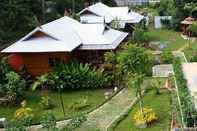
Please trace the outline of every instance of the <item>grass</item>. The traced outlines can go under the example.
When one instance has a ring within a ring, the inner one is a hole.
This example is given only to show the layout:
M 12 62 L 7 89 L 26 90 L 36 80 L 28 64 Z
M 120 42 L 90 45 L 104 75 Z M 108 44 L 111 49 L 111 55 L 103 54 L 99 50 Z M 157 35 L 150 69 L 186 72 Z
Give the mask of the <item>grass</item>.
M 196 55 L 197 55 L 197 40 L 193 42 L 189 44 L 188 44 L 187 48 L 184 49 L 184 52 L 186 57 L 189 62 L 193 56 Z
M 168 50 L 172 51 L 177 50 L 185 46 L 186 43 L 187 45 L 187 41 L 185 40 L 181 37 L 181 33 L 180 32 L 172 31 L 174 30 L 160 29 L 158 30 L 154 29 L 150 28 L 152 29 L 149 29 L 149 36 L 151 37 L 152 41 L 157 41 L 164 42 L 168 45 L 167 46 L 166 50 Z
M 93 109 L 104 102 L 105 101 L 104 94 L 105 90 L 101 89 L 102 90 L 90 90 L 72 91 L 64 92 L 63 95 L 65 110 L 66 114 L 66 118 L 72 117 L 78 113 L 87 112 Z M 39 104 L 39 103 L 41 99 L 41 92 L 37 92 L 39 91 L 35 92 L 28 92 L 27 95 L 26 102 L 27 100 L 28 107 L 30 107 L 33 109 L 34 113 L 34 118 L 33 123 L 37 123 L 40 121 L 41 115 L 50 110 L 43 110 Z M 50 92 L 49 95 L 56 107 L 51 110 L 58 120 L 63 119 L 64 119 L 64 117 L 61 106 L 58 93 L 56 92 Z M 0 110 L 0 118 L 4 117 L 8 119 L 9 120 L 13 118 L 14 112 L 20 107 L 2 107 L 1 105 Z M 77 102 L 86 98 L 87 100 L 87 104 L 88 106 L 80 110 L 75 110 L 70 108 L 71 105 L 75 102 Z
M 134 105 L 134 106 L 126 118 L 119 123 L 116 127 L 114 131 L 165 131 L 169 130 L 171 115 L 171 108 L 170 97 L 171 99 L 169 92 L 162 92 L 162 94 L 158 95 L 155 94 L 155 91 L 151 90 L 145 95 L 143 99 L 146 107 L 152 108 L 156 113 L 158 115 L 159 119 L 157 122 L 145 129 L 141 129 L 141 130 L 137 128 L 136 127 L 134 123 L 133 117 L 135 112 L 138 110 L 139 110 L 139 104 Z

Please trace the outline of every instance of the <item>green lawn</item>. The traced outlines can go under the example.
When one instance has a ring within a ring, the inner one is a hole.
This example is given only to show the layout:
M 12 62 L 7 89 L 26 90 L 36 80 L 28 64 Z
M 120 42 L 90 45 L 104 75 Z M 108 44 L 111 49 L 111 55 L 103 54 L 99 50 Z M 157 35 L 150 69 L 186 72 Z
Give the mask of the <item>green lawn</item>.
M 159 118 L 158 121 L 149 127 L 145 129 L 141 129 L 141 130 L 137 128 L 136 127 L 134 124 L 133 117 L 134 113 L 139 109 L 139 105 L 138 104 L 134 105 L 134 106 L 128 116 L 118 124 L 114 131 L 166 131 L 169 129 L 171 116 L 171 107 L 170 98 L 171 100 L 170 93 L 168 92 L 164 92 L 160 95 L 155 95 L 155 91 L 150 91 L 144 96 L 143 100 L 144 98 L 145 107 L 147 107 L 151 108 L 155 111 Z
M 79 91 L 72 91 L 64 92 L 63 95 L 64 102 L 65 106 L 66 118 L 71 117 L 77 113 L 85 112 L 89 111 L 93 109 L 104 102 L 105 101 L 104 94 L 105 90 L 101 89 L 102 90 L 89 90 L 83 91 L 85 90 Z M 26 100 L 27 100 L 28 107 L 30 107 L 33 109 L 34 113 L 34 123 L 38 123 L 40 119 L 40 117 L 48 110 L 43 110 L 39 104 L 39 103 L 41 99 L 41 92 L 30 92 L 26 95 L 28 96 Z M 55 105 L 55 109 L 54 107 L 52 111 L 53 112 L 57 119 L 64 119 L 61 106 L 60 103 L 59 96 L 57 92 L 50 92 L 49 95 Z M 7 118 L 8 119 L 12 119 L 15 111 L 19 107 L 2 107 L 1 105 L 0 110 L 0 118 L 3 117 Z M 84 99 L 87 99 L 87 102 L 88 106 L 80 110 L 75 110 L 70 108 L 71 105 L 75 102 L 77 102 Z
M 171 51 L 180 49 L 180 48 L 185 46 L 186 43 L 187 45 L 187 41 L 185 40 L 181 37 L 181 33 L 180 32 L 172 31 L 174 30 L 160 29 L 158 30 L 154 29 L 150 28 L 152 29 L 149 29 L 149 36 L 151 37 L 152 41 L 158 41 L 163 42 L 167 44 L 167 48 L 165 49 L 170 50 L 171 50 Z
M 197 40 L 193 42 L 189 44 L 188 44 L 187 48 L 185 48 L 184 52 L 186 57 L 189 62 L 194 55 L 197 55 Z

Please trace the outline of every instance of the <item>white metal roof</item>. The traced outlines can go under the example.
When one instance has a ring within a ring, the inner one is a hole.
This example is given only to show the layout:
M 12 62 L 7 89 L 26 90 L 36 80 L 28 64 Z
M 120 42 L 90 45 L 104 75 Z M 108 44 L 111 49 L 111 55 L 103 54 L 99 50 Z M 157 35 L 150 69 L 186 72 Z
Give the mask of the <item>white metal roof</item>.
M 145 17 L 135 12 L 131 11 L 129 13 L 129 8 L 127 7 L 110 7 L 100 2 L 83 9 L 81 12 L 79 12 L 81 22 L 92 23 L 104 22 L 100 19 L 104 19 L 106 23 L 109 23 L 113 21 L 113 20 L 117 20 L 121 22 L 123 21 L 129 23 L 138 23 Z M 93 14 L 88 13 L 84 13 L 87 11 L 92 13 Z M 93 17 L 94 16 L 96 17 Z
M 70 52 L 78 47 L 82 50 L 89 49 L 95 50 L 93 49 L 115 49 L 115 45 L 119 45 L 123 39 L 127 36 L 127 33 L 122 32 L 108 28 L 106 31 L 106 27 L 102 24 L 82 24 L 79 22 L 66 16 L 51 22 L 42 26 L 39 28 L 37 28 L 24 37 L 20 40 L 2 51 L 0 52 L 9 53 L 15 53 L 42 52 Z M 33 37 L 32 35 L 38 31 L 47 34 L 43 37 Z

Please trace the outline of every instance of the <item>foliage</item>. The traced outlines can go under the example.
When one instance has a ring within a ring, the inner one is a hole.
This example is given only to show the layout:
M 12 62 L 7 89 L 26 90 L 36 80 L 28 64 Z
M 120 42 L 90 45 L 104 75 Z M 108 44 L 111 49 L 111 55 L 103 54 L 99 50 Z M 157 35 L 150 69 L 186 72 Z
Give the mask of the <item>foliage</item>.
M 38 79 L 32 84 L 32 90 L 35 90 L 39 87 L 43 88 L 41 89 L 45 89 L 50 88 L 48 86 L 52 84 L 53 81 L 50 81 L 49 74 L 46 74 L 42 75 L 36 78 Z
M 56 119 L 53 113 L 52 112 L 48 112 L 44 114 L 42 118 L 41 123 L 43 130 L 52 131 L 57 131 L 58 129 L 56 127 Z
M 197 119 L 197 110 L 196 110 L 192 96 L 191 97 L 190 92 L 187 87 L 187 83 L 182 72 L 182 67 L 181 62 L 178 58 L 178 60 L 175 60 L 173 64 L 176 79 L 179 90 L 179 95 L 181 103 L 181 109 L 182 107 L 184 121 L 187 127 L 194 127 L 195 125 L 195 119 Z
M 6 84 L 3 85 L 4 91 L 5 92 L 4 96 L 9 99 L 9 102 L 15 104 L 15 101 L 16 103 L 18 99 L 19 101 L 24 95 L 24 90 L 26 86 L 26 84 L 24 80 L 22 80 L 20 76 L 16 73 L 12 71 L 8 73 L 7 73 L 5 77 L 6 77 Z
M 193 35 L 197 36 L 197 23 L 192 25 L 187 29 L 193 33 Z
M 64 130 L 67 131 L 72 131 L 77 128 L 79 128 L 82 124 L 83 122 L 87 121 L 87 116 L 85 114 L 81 114 L 79 115 L 74 117 L 66 126 L 65 128 L 64 126 Z
M 119 53 L 118 52 L 117 61 L 120 67 L 125 74 L 134 73 L 139 73 L 143 74 L 150 75 L 152 66 L 153 64 L 153 59 L 152 54 L 147 51 L 146 50 L 145 48 L 137 47 L 137 46 L 132 44 L 128 44 L 124 49 L 124 50 Z
M 173 55 L 171 51 L 166 50 L 162 52 L 161 57 L 161 61 L 166 64 L 169 64 L 173 63 L 174 56 Z
M 114 52 L 110 51 L 111 52 L 106 52 L 104 55 L 105 64 L 106 63 L 114 64 L 116 61 L 116 57 Z
M 40 103 L 39 102 L 40 106 L 44 109 L 48 109 L 46 110 L 54 108 L 55 105 L 54 104 L 52 100 L 49 96 L 44 96 L 46 97 L 42 97 Z
M 7 62 L 7 58 L 5 57 L 3 58 L 1 58 L 0 61 L 0 84 L 4 84 L 6 80 L 5 79 L 6 72 L 7 74 L 10 70 L 11 72 L 11 69 Z
M 26 101 L 24 101 L 21 103 L 21 107 L 18 109 L 16 111 L 14 115 L 14 120 L 16 121 L 20 120 L 18 121 L 24 121 L 27 125 L 27 120 L 28 122 L 28 126 L 30 122 L 31 123 L 32 120 L 34 115 L 33 112 L 33 110 L 31 108 L 27 107 L 27 105 Z
M 174 5 L 174 1 L 172 0 L 162 0 L 160 3 L 158 10 L 160 16 L 172 16 L 174 13 L 174 9 L 175 9 Z
M 30 0 L 26 1 L 22 0 L 4 0 L 0 2 L 0 10 L 1 14 L 0 15 L 0 19 L 3 21 L 0 21 L 0 41 L 2 41 L 4 43 L 11 42 L 22 36 L 26 33 L 33 29 L 32 28 L 36 27 L 36 22 L 37 24 L 35 17 L 37 16 L 39 19 L 41 12 L 41 5 L 40 0 Z
M 171 20 L 169 19 L 161 19 L 161 22 L 164 27 L 168 29 L 172 28 L 171 27 Z
M 149 33 L 145 31 L 141 28 L 136 28 L 134 32 L 133 39 L 135 43 L 142 44 L 147 43 L 151 41 L 151 39 L 148 34 Z
M 170 124 L 172 116 L 171 113 L 171 104 L 170 99 L 171 101 L 170 93 L 168 92 L 162 92 L 161 95 L 155 95 L 155 91 L 153 90 L 151 90 L 146 93 L 143 98 L 144 103 L 146 108 L 152 108 L 153 110 L 156 114 L 158 118 L 157 122 L 151 125 L 144 129 L 138 129 L 138 127 L 136 126 L 134 121 L 133 118 L 136 112 L 139 111 L 139 103 L 136 104 L 132 106 L 131 110 L 128 115 L 129 116 L 125 116 L 117 125 L 114 130 L 113 129 L 109 131 L 156 131 L 166 130 L 170 129 Z M 158 80 L 157 78 L 156 80 Z
M 57 86 L 61 86 L 63 90 L 70 89 L 93 89 L 91 88 L 97 89 L 101 88 L 106 87 L 107 81 L 107 79 L 104 74 L 103 71 L 90 66 L 89 64 L 85 64 L 73 62 L 69 64 L 62 64 L 58 65 L 50 75 L 51 75 L 51 79 L 55 81 L 55 85 L 57 85 L 52 87 L 57 90 Z
M 140 110 L 135 113 L 133 118 L 136 124 L 136 125 L 140 125 L 145 123 L 150 124 L 151 124 L 157 120 L 158 118 L 156 114 L 153 110 L 154 109 L 148 108 L 144 108 L 144 110 L 143 108 L 144 112 L 143 114 Z

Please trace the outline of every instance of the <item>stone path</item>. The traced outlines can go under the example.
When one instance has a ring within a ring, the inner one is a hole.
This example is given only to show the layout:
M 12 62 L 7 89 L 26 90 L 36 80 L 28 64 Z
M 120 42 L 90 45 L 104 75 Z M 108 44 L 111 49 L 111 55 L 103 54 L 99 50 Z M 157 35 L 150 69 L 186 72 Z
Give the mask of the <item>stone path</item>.
M 114 97 L 108 102 L 99 108 L 89 114 L 86 123 L 85 121 L 82 125 L 77 131 L 96 131 L 96 129 L 98 129 L 102 131 L 106 131 L 109 126 L 116 120 L 120 117 L 121 114 L 123 114 L 128 111 L 135 102 L 136 102 L 135 93 L 126 88 L 125 88 L 121 91 Z

